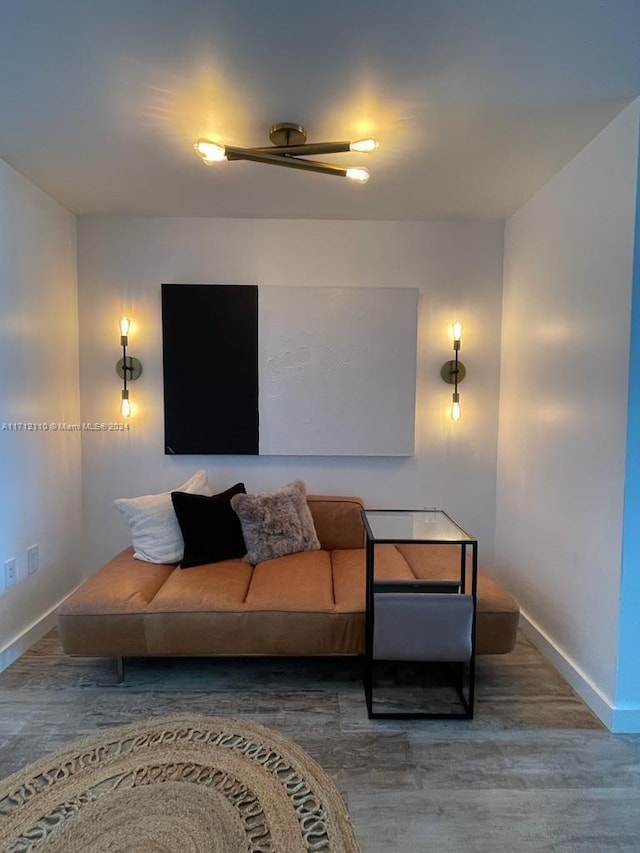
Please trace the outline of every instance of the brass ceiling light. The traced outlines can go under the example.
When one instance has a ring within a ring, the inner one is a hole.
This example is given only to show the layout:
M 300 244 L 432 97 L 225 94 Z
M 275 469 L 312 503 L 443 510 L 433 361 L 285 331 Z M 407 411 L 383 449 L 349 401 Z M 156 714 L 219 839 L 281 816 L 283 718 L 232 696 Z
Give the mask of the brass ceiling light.
M 313 155 L 322 155 L 355 151 L 359 153 L 370 153 L 376 150 L 378 143 L 374 138 L 361 139 L 357 141 L 306 143 L 306 130 L 297 124 L 285 122 L 274 125 L 269 132 L 272 147 L 245 148 L 222 145 L 205 138 L 196 139 L 194 147 L 198 155 L 207 165 L 224 160 L 245 160 L 311 171 L 347 178 L 365 184 L 369 178 L 369 170 L 363 166 L 347 167 L 299 158 Z

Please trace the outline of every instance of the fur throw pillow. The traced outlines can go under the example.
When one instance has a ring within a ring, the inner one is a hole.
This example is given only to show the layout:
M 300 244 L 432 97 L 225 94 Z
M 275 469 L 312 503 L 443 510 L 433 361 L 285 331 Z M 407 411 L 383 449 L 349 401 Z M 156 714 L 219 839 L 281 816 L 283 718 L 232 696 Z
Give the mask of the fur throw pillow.
M 267 492 L 256 494 L 239 494 L 231 497 L 231 505 L 240 520 L 247 553 L 245 559 L 254 565 L 265 560 L 307 550 L 318 550 L 320 546 L 306 498 L 305 484 L 299 479 L 280 488 Z

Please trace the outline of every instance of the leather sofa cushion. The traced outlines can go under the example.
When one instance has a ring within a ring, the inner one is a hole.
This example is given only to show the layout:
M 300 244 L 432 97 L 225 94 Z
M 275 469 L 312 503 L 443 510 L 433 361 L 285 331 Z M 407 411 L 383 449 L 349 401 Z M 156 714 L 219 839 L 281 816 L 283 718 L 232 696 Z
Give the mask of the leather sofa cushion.
M 144 612 L 176 569 L 173 564 L 154 564 L 134 559 L 132 546 L 121 552 L 82 584 L 79 588 L 66 599 L 60 610 L 68 614 L 111 614 Z
M 435 544 L 427 546 L 411 544 L 400 544 L 395 546 L 408 563 L 414 576 L 420 579 L 454 579 L 459 577 L 460 569 L 460 549 L 452 546 Z M 478 573 L 478 612 L 490 612 L 517 613 L 519 609 L 516 601 L 498 581 L 480 566 Z M 471 593 L 471 558 L 468 553 L 465 592 Z
M 174 569 L 148 607 L 148 612 L 169 612 L 214 610 L 223 611 L 243 608 L 252 577 L 252 567 L 242 559 L 233 559 L 213 564 L 206 564 L 190 568 L 186 570 Z
M 298 612 L 333 612 L 334 606 L 331 559 L 330 553 L 326 551 L 306 551 L 273 559 L 260 563 L 255 567 L 245 604 L 245 609 L 256 610 L 272 610 Z

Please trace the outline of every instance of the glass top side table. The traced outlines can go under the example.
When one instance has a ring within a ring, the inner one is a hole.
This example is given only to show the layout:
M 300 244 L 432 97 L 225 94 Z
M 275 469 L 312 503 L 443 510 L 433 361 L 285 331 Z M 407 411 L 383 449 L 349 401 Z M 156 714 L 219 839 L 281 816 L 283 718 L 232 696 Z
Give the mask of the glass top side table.
M 365 693 L 369 717 L 472 718 L 474 705 L 477 590 L 477 540 L 441 509 L 413 510 L 389 510 L 363 509 L 361 513 L 366 533 L 366 618 Z M 403 644 L 410 654 L 420 655 L 409 659 L 429 661 L 455 660 L 458 665 L 455 686 L 464 709 L 463 713 L 373 713 L 374 659 L 391 659 L 385 653 L 380 657 L 380 646 L 402 648 Z M 379 581 L 375 577 L 375 545 L 380 544 L 408 544 L 450 544 L 460 548 L 460 574 L 458 580 Z M 471 550 L 471 593 L 466 596 L 467 551 Z M 468 687 L 465 696 L 463 659 L 468 665 Z M 450 649 L 457 649 L 460 660 L 446 656 Z M 397 644 L 388 634 L 397 630 Z M 382 632 L 382 619 L 387 622 Z M 376 629 L 376 614 L 380 625 Z
M 441 542 L 472 543 L 476 541 L 445 512 L 439 509 L 417 510 L 366 510 L 362 512 L 368 538 L 375 542 L 393 542 L 436 543 Z

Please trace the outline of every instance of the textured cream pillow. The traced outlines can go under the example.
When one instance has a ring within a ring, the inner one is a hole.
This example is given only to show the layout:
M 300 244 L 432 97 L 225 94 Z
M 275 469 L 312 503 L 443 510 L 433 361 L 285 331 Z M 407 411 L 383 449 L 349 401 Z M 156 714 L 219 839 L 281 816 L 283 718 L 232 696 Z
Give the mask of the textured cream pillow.
M 152 563 L 177 563 L 182 559 L 184 548 L 183 538 L 171 500 L 171 491 L 177 491 L 209 496 L 213 493 L 207 483 L 207 472 L 203 469 L 195 473 L 187 482 L 175 489 L 163 493 L 130 498 L 115 499 L 114 504 L 124 517 L 130 527 L 135 558 Z
M 278 489 L 268 492 L 256 494 L 237 494 L 231 498 L 231 506 L 240 519 L 244 539 L 247 550 L 246 560 L 254 565 L 262 561 L 302 551 L 319 549 L 320 545 L 306 498 L 306 489 L 303 481 L 297 480 Z

